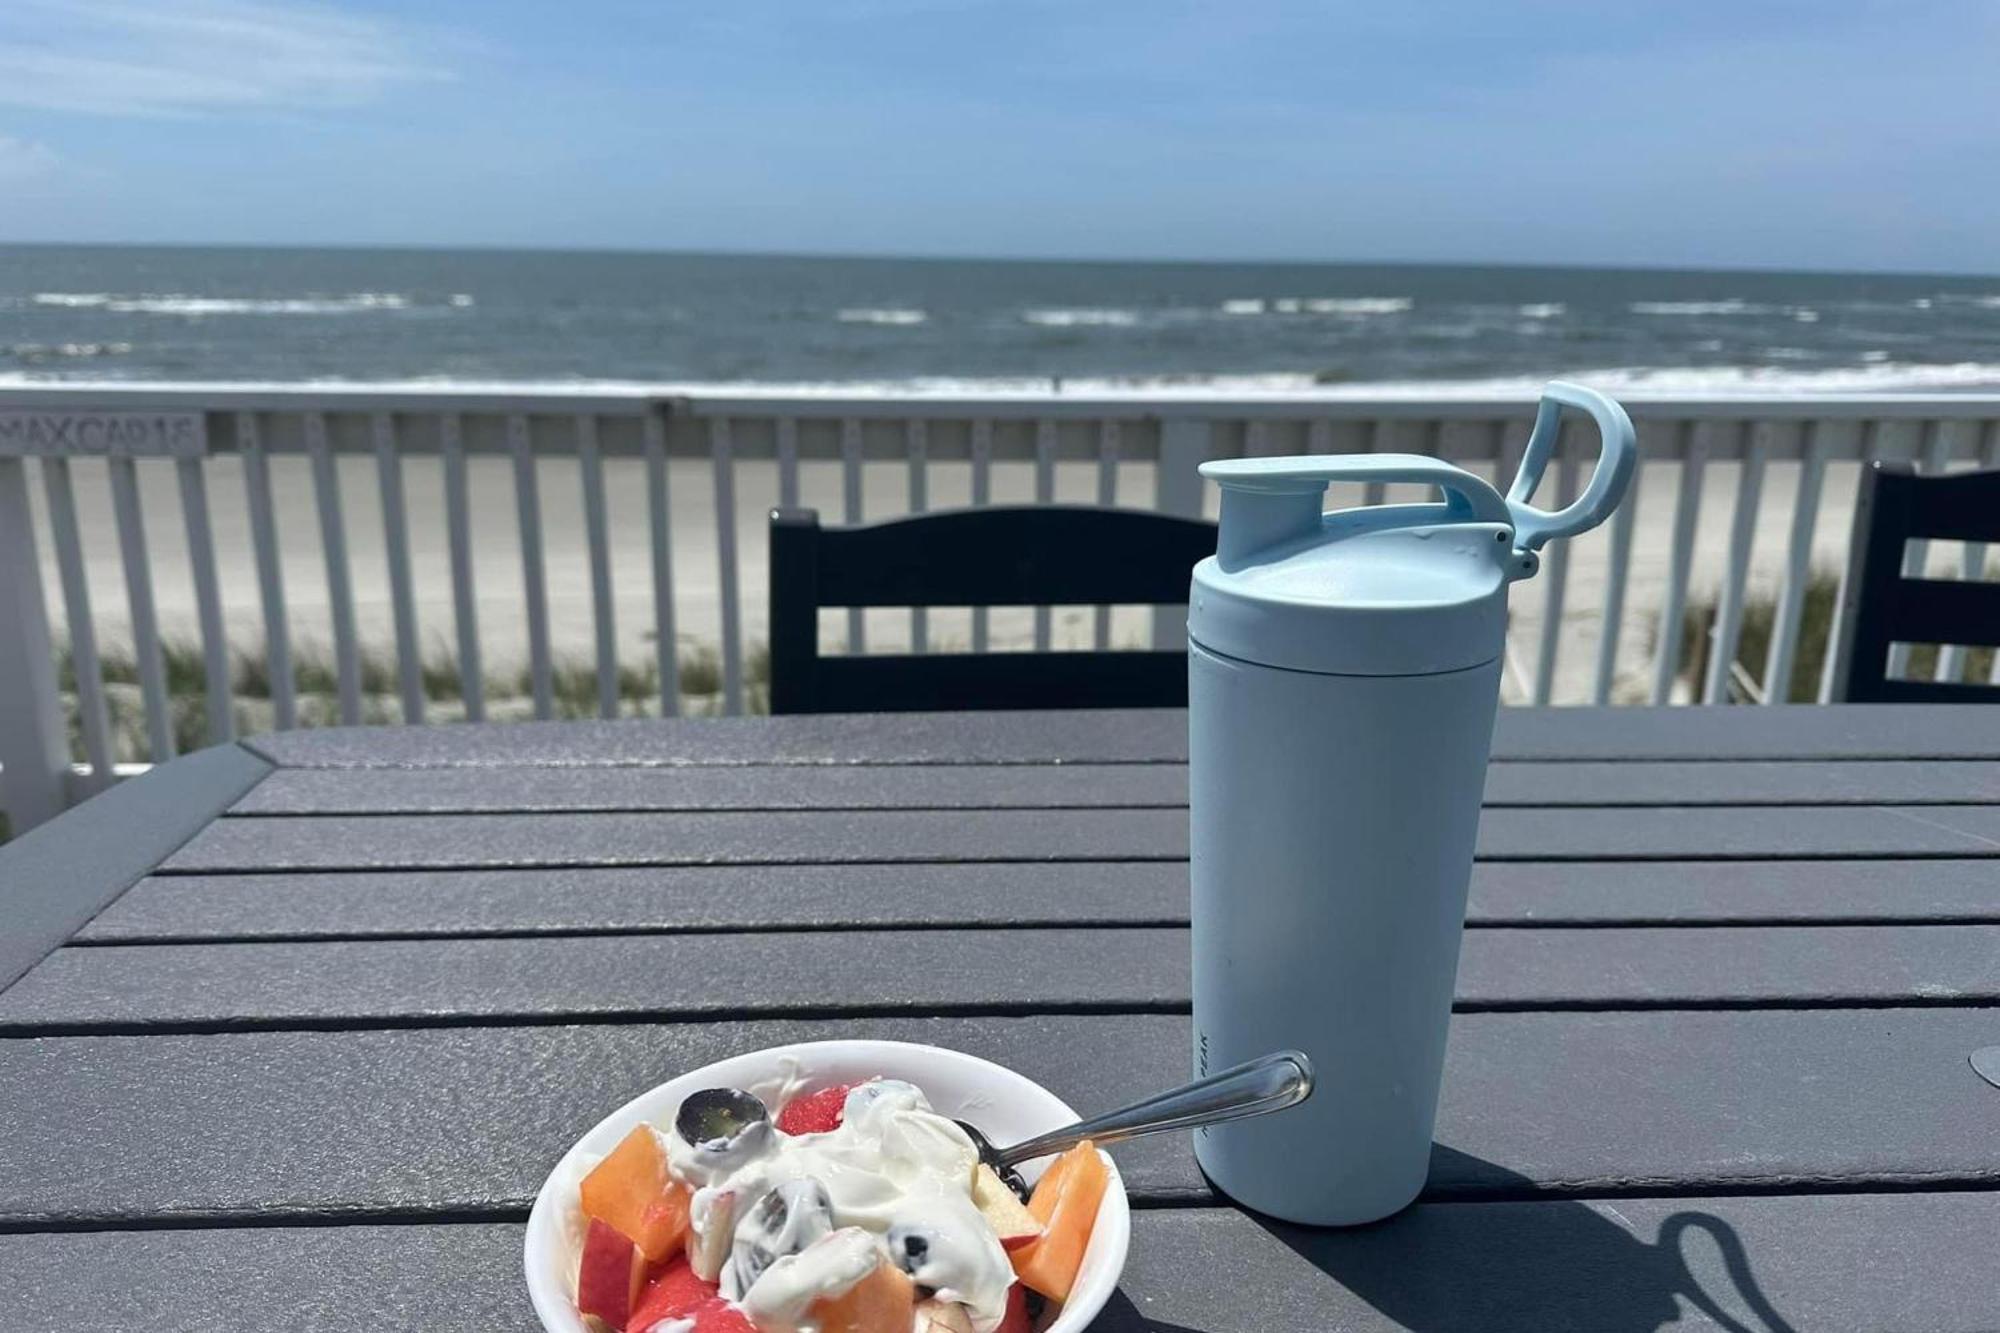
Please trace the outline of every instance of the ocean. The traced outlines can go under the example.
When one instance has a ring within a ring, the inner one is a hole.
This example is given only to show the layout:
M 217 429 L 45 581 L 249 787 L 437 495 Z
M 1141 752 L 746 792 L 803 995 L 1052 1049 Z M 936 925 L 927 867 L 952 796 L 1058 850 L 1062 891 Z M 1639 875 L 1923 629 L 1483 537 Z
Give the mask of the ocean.
M 838 388 L 1149 390 L 1180 392 L 1514 392 L 1559 373 L 1611 389 L 1667 392 L 1943 390 L 2000 387 L 2000 277 L 1407 265 L 1067 262 L 768 257 L 650 253 L 0 246 L 0 383 L 63 380 L 288 382 L 373 381 L 486 384 L 620 383 Z

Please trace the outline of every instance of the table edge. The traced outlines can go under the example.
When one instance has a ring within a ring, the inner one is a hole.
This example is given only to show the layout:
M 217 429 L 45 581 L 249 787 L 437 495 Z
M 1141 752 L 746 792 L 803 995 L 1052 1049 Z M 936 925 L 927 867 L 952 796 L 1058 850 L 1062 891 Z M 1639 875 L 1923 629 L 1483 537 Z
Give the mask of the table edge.
M 0 992 L 7 989 L 266 776 L 274 765 L 240 744 L 229 743 L 188 754 L 124 781 L 0 847 L 0 904 L 4 904 L 9 927 L 0 934 Z

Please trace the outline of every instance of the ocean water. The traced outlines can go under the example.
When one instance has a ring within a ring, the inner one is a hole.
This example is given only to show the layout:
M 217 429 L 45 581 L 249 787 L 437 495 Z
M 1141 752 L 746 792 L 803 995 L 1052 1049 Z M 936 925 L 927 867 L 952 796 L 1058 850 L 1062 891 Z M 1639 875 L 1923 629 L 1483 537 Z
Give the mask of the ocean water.
M 955 261 L 607 253 L 0 246 L 0 381 L 389 381 L 854 387 L 1135 389 L 1195 392 L 1507 391 L 1565 374 L 1611 388 L 1680 391 L 1955 389 L 2000 387 L 2000 278 L 1407 265 Z

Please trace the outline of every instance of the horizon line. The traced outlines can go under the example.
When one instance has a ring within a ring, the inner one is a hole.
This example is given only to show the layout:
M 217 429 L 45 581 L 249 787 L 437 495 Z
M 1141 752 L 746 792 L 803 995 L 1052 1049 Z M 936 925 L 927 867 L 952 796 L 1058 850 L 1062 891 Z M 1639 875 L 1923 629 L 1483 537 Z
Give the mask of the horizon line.
M 2000 271 L 1847 268 L 1769 267 L 1747 264 L 1556 263 L 1525 260 L 1154 257 L 1066 255 L 915 253 L 606 246 L 572 246 L 356 242 L 301 244 L 272 242 L 86 241 L 80 240 L 0 240 L 0 250 L 51 249 L 84 250 L 151 250 L 448 254 L 465 253 L 626 256 L 734 260 L 799 260 L 811 262 L 842 262 L 1091 266 L 1405 268 L 1794 276 L 1915 278 L 1991 280 L 2000 277 Z

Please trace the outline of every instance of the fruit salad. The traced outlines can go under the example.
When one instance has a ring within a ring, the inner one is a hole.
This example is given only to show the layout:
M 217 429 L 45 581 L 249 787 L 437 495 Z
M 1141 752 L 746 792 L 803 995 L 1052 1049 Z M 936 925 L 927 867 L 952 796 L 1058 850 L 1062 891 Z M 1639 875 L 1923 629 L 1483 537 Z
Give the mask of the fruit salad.
M 639 1124 L 582 1179 L 578 1197 L 585 1225 L 575 1287 L 576 1308 L 593 1329 L 629 1333 L 1028 1333 L 1049 1323 L 1075 1282 L 1110 1175 L 1106 1161 L 1088 1141 L 1053 1161 L 1027 1197 L 985 1163 L 966 1128 L 933 1110 L 920 1088 L 900 1080 L 874 1079 L 791 1096 L 772 1111 L 746 1093 L 722 1092 L 750 1109 L 709 1132 Z

